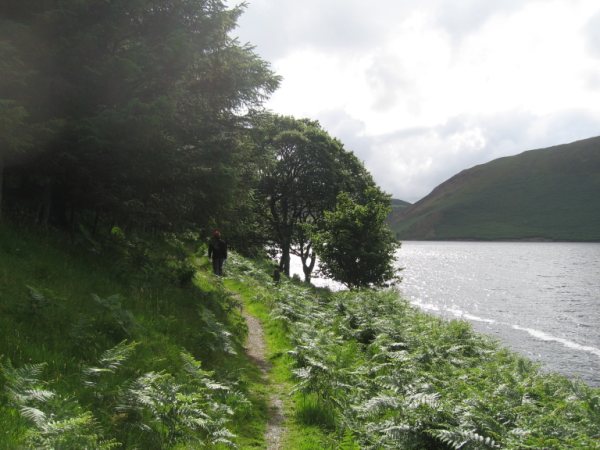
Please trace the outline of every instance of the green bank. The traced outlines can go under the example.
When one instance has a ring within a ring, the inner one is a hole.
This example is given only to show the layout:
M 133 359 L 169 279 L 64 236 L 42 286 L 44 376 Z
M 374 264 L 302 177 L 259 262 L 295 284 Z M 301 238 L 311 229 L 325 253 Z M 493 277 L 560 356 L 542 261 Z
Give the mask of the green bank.
M 243 449 L 262 446 L 266 411 L 259 371 L 245 357 L 242 346 L 246 329 L 238 311 L 238 304 L 205 269 L 205 257 L 197 257 L 193 236 L 162 235 L 143 239 L 121 234 L 101 243 L 48 232 L 18 230 L 5 224 L 0 227 L 0 437 L 1 449 L 31 448 L 64 449 L 89 448 L 225 448 L 235 445 Z
M 83 238 L 74 242 L 60 235 L 19 230 L 4 224 L 0 230 L 0 352 L 1 358 L 0 387 L 0 448 L 264 448 L 268 393 L 276 389 L 283 393 L 285 412 L 283 443 L 289 449 L 340 448 L 556 448 L 600 448 L 600 391 L 558 375 L 544 373 L 539 367 L 477 334 L 465 322 L 445 322 L 414 310 L 393 291 L 360 290 L 334 293 L 285 279 L 276 285 L 271 279 L 270 265 L 231 254 L 226 266 L 226 276 L 222 281 L 209 274 L 203 247 L 194 235 L 165 235 L 151 239 L 118 235 L 100 246 Z M 239 312 L 242 305 L 262 320 L 265 329 L 272 371 L 267 381 L 261 379 L 258 369 L 244 356 L 243 345 L 246 329 Z

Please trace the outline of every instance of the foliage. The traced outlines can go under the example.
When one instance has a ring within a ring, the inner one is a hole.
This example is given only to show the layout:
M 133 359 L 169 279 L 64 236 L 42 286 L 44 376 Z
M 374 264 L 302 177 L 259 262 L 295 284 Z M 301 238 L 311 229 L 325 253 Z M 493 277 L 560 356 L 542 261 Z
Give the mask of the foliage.
M 271 308 L 273 319 L 281 322 L 290 335 L 293 349 L 286 354 L 293 359 L 296 390 L 305 400 L 298 405 L 301 420 L 319 421 L 323 430 L 350 445 L 357 444 L 362 448 L 448 449 L 539 448 L 599 449 L 600 431 L 600 391 L 577 381 L 571 381 L 561 376 L 542 372 L 538 366 L 502 348 L 490 339 L 474 333 L 467 323 L 458 321 L 446 322 L 420 312 L 410 306 L 394 291 L 355 290 L 330 293 L 283 281 L 278 285 L 269 287 L 268 294 L 256 299 Z M 231 269 L 243 280 L 256 276 L 263 284 L 267 276 L 246 261 Z
M 311 120 L 265 114 L 257 117 L 254 131 L 254 137 L 257 146 L 265 152 L 265 165 L 261 168 L 258 186 L 259 208 L 269 228 L 269 236 L 281 252 L 280 269 L 289 276 L 289 254 L 294 253 L 300 257 L 303 264 L 305 280 L 309 281 L 316 261 L 313 245 L 305 225 L 316 227 L 321 223 L 325 211 L 333 209 L 336 202 L 336 197 L 341 190 L 357 193 L 374 184 L 370 175 L 354 154 L 344 149 L 342 143 L 331 137 L 322 128 L 319 123 Z
M 214 381 L 211 372 L 202 370 L 200 363 L 187 352 L 182 352 L 183 369 L 177 376 L 167 373 L 146 373 L 128 384 L 127 388 L 115 386 L 114 379 L 102 383 L 103 378 L 114 374 L 132 354 L 138 344 L 122 342 L 102 355 L 97 367 L 84 367 L 82 381 L 87 388 L 92 390 L 95 398 L 116 400 L 115 412 L 128 415 L 128 425 L 143 429 L 147 439 L 162 448 L 185 442 L 234 446 L 232 439 L 236 437 L 225 426 L 233 412 L 233 406 L 248 402 L 241 393 L 233 391 L 231 387 Z M 40 388 L 44 383 L 39 380 L 44 364 L 26 365 L 16 370 L 9 361 L 0 366 L 5 377 L 8 397 L 24 418 L 31 422 L 33 426 L 27 433 L 26 440 L 29 446 L 42 449 L 63 448 L 87 448 L 108 449 L 120 446 L 115 439 L 103 440 L 97 421 L 90 411 L 82 412 L 74 401 L 59 397 L 54 392 Z M 113 398 L 117 391 L 119 399 Z
M 325 211 L 322 228 L 313 234 L 317 251 L 320 257 L 320 270 L 328 277 L 341 282 L 351 288 L 374 286 L 382 286 L 391 281 L 397 280 L 396 270 L 394 266 L 395 253 L 399 245 L 385 221 L 390 209 L 388 197 L 375 188 L 370 188 L 365 191 L 363 200 L 355 200 L 348 194 L 343 192 L 337 198 L 337 204 L 334 211 Z
M 207 262 L 190 257 L 188 248 L 197 235 L 144 236 L 145 262 L 153 267 L 147 276 L 121 246 L 124 240 L 110 246 L 103 243 L 99 250 L 86 241 L 73 245 L 60 234 L 12 228 L 5 223 L 0 226 L 0 328 L 12 330 L 0 336 L 0 421 L 2 425 L 0 448 L 113 448 L 118 443 L 121 448 L 182 448 L 190 445 L 220 447 L 227 441 L 243 448 L 250 442 L 262 442 L 266 399 L 252 392 L 261 377 L 241 351 L 241 343 L 246 331 L 234 301 L 208 273 L 195 272 L 192 284 L 182 287 L 177 283 L 166 282 L 162 275 L 171 260 L 182 260 L 198 266 Z M 159 423 L 162 410 L 171 421 L 168 429 Z M 144 394 L 153 396 L 153 404 L 143 405 Z M 160 401 L 172 394 L 176 400 L 161 406 Z M 130 234 L 123 232 L 122 239 L 127 240 Z
M 152 372 L 144 374 L 135 380 L 124 393 L 121 403 L 116 407 L 118 412 L 132 416 L 133 424 L 142 430 L 161 447 L 170 447 L 178 443 L 221 444 L 234 447 L 233 439 L 235 436 L 225 426 L 234 410 L 226 403 L 247 401 L 242 395 L 232 391 L 231 387 L 212 381 L 212 373 L 202 370 L 200 364 L 188 352 L 183 352 L 184 371 L 177 377 L 165 372 L 158 373 Z
M 238 202 L 250 190 L 242 167 L 254 158 L 245 142 L 245 112 L 257 108 L 276 89 L 279 79 L 248 45 L 242 45 L 230 35 L 244 6 L 228 8 L 224 2 L 176 0 L 158 5 L 155 1 L 107 2 L 70 0 L 51 2 L 26 1 L 2 3 L 0 14 L 0 181 L 4 173 L 4 208 L 29 222 L 51 223 L 75 230 L 81 222 L 95 231 L 100 224 L 109 229 L 115 224 L 145 229 L 181 229 L 192 223 L 207 227 L 212 220 L 235 215 Z
M 26 365 L 20 368 L 14 368 L 9 360 L 0 366 L 5 379 L 9 400 L 14 407 L 18 408 L 22 417 L 30 422 L 33 426 L 26 432 L 25 441 L 29 448 L 43 449 L 68 448 L 93 448 L 101 450 L 106 450 L 118 447 L 118 443 L 113 439 L 107 440 L 102 438 L 102 433 L 91 412 L 81 410 L 78 405 L 66 398 L 62 398 L 52 391 L 41 388 L 44 384 L 39 379 L 45 364 Z

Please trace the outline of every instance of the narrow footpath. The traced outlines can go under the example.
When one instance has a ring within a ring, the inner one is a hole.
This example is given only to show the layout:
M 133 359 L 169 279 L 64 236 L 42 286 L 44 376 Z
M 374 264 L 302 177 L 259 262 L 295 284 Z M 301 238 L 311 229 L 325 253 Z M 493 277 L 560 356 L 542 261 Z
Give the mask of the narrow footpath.
M 249 357 L 260 369 L 266 384 L 270 384 L 269 373 L 272 367 L 266 357 L 266 347 L 264 337 L 264 331 L 259 320 L 243 309 L 242 314 L 248 326 L 248 335 L 246 345 L 246 352 Z M 269 414 L 265 436 L 266 446 L 267 450 L 279 450 L 283 448 L 281 444 L 283 432 L 284 412 L 284 406 L 281 397 L 281 390 L 279 386 L 273 386 L 269 395 Z

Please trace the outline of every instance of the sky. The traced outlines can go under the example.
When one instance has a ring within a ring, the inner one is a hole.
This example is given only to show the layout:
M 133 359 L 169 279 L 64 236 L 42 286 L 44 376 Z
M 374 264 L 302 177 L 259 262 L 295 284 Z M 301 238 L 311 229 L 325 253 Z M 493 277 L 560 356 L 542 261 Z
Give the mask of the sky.
M 600 1 L 592 0 L 249 0 L 234 33 L 241 43 L 249 43 L 283 80 L 280 87 L 264 106 L 276 113 L 317 120 L 330 135 L 337 138 L 363 162 L 378 184 L 395 198 L 415 202 L 430 193 L 436 186 L 464 169 L 502 157 L 600 135 Z

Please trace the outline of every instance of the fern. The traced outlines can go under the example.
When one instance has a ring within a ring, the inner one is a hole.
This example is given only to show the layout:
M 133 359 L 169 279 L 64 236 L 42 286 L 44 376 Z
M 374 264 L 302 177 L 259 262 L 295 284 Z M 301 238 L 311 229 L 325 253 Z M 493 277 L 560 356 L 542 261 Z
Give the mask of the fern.
M 408 425 L 404 424 L 397 424 L 389 421 L 384 423 L 380 430 L 385 437 L 385 438 L 390 439 L 393 441 L 398 441 L 404 439 L 408 433 L 412 432 L 412 428 Z
M 83 368 L 84 383 L 89 386 L 94 386 L 97 382 L 99 377 L 103 374 L 112 374 L 131 356 L 138 344 L 137 342 L 127 343 L 127 341 L 123 341 L 114 347 L 105 351 L 101 356 L 98 366 L 91 366 Z
M 28 364 L 18 368 L 13 367 L 9 359 L 5 362 L 0 363 L 0 367 L 6 381 L 6 389 L 9 399 L 14 406 L 19 407 L 32 403 L 39 402 L 45 402 L 54 396 L 54 393 L 48 390 L 42 389 L 43 384 L 39 378 L 47 365 L 45 363 L 35 364 Z
M 39 290 L 29 285 L 25 287 L 27 287 L 29 296 L 30 303 L 29 304 L 30 308 L 30 312 L 35 315 L 40 313 L 40 312 L 51 304 L 51 300 Z
M 439 400 L 440 396 L 436 393 L 425 393 L 421 392 L 421 393 L 412 394 L 406 399 L 406 403 L 409 408 L 415 409 L 421 406 L 427 406 L 432 409 L 437 409 L 439 406 Z
M 392 396 L 384 395 L 379 395 L 370 399 L 359 407 L 357 409 L 363 417 L 366 417 L 376 415 L 387 409 L 394 409 L 398 408 L 401 404 L 398 398 Z
M 10 402 L 19 410 L 22 417 L 34 425 L 26 432 L 26 442 L 32 448 L 40 449 L 75 448 L 91 448 L 101 450 L 116 448 L 119 444 L 114 440 L 103 440 L 100 435 L 99 428 L 90 412 L 81 412 L 79 407 L 71 401 L 63 399 L 51 391 L 40 388 L 45 385 L 39 378 L 44 370 L 45 364 L 26 365 L 20 368 L 14 368 L 8 360 L 0 365 L 6 381 L 6 388 Z
M 485 437 L 473 431 L 461 430 L 428 430 L 429 434 L 452 448 L 457 450 L 471 447 L 480 448 L 483 446 L 486 448 L 502 448 L 494 440 L 488 437 Z
M 46 420 L 46 416 L 38 425 L 36 429 L 31 429 L 27 432 L 26 439 L 27 444 L 32 448 L 44 450 L 85 448 L 99 450 L 108 450 L 120 447 L 120 445 L 115 439 L 103 440 L 97 431 L 98 427 L 91 413 L 86 411 L 86 413 L 60 420 Z
M 33 407 L 27 406 L 21 406 L 20 411 L 21 415 L 26 419 L 32 422 L 39 428 L 43 428 L 48 421 L 47 415 L 39 409 Z
M 345 430 L 343 437 L 343 438 L 339 444 L 338 449 L 339 450 L 360 450 L 360 446 L 356 442 L 350 430 Z
M 215 352 L 224 352 L 231 355 L 237 355 L 232 335 L 222 323 L 218 321 L 214 313 L 206 308 L 202 306 L 199 309 L 199 314 L 203 325 L 202 330 L 203 343 L 208 346 L 208 350 Z
M 185 377 L 178 381 L 173 375 L 163 372 L 159 373 L 151 372 L 143 375 L 133 382 L 123 395 L 116 411 L 138 418 L 138 427 L 146 432 L 155 434 L 162 445 L 173 445 L 180 443 L 196 442 L 205 445 L 218 445 L 234 446 L 233 440 L 235 436 L 226 426 L 233 414 L 233 409 L 226 403 L 246 400 L 228 386 L 214 381 L 211 372 L 202 370 L 200 362 L 195 360 L 189 353 L 183 351 L 182 356 Z
M 132 336 L 136 323 L 134 318 L 130 311 L 127 310 L 122 307 L 121 296 L 117 294 L 110 296 L 106 298 L 102 298 L 95 294 L 92 294 L 92 297 L 95 302 L 103 308 L 103 309 L 118 326 L 125 336 Z

